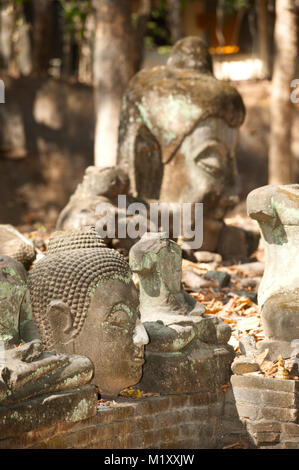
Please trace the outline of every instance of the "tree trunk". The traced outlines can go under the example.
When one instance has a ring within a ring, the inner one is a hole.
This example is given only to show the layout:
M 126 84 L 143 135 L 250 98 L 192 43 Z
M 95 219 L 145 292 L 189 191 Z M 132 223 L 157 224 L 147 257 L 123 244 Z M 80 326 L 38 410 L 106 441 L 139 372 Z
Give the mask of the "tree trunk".
M 135 46 L 136 50 L 135 59 L 135 74 L 139 70 L 142 64 L 144 55 L 144 37 L 146 30 L 151 11 L 152 1 L 150 0 L 140 0 L 138 9 L 137 14 L 137 19 L 135 31 Z
M 167 21 L 171 36 L 172 42 L 174 44 L 183 37 L 182 12 L 181 14 L 181 0 L 167 0 L 166 9 L 167 7 Z
M 114 166 L 116 163 L 118 138 L 119 116 L 123 94 L 134 71 L 135 54 L 134 31 L 131 20 L 131 0 L 92 0 L 96 15 L 95 43 L 93 65 L 96 122 L 95 131 L 95 166 Z
M 269 49 L 268 32 L 269 34 L 268 27 L 268 17 L 267 4 L 268 0 L 259 0 L 256 4 L 257 9 L 258 25 L 258 32 L 259 52 L 259 56 L 263 64 L 262 69 L 263 78 L 269 78 L 270 73 L 269 58 Z
M 92 45 L 94 37 L 94 32 L 95 26 L 94 17 L 92 14 L 88 14 L 84 26 L 84 31 L 82 39 L 79 45 L 79 60 L 78 75 L 79 81 L 85 83 L 92 84 L 93 80 L 92 67 Z
M 34 16 L 33 21 L 33 56 L 32 73 L 35 75 L 47 75 L 49 67 L 49 62 L 52 57 L 53 27 L 53 17 L 52 0 L 33 0 L 33 12 Z
M 7 71 L 9 63 L 12 53 L 12 38 L 14 27 L 14 20 L 15 22 L 14 13 L 14 7 L 7 2 L 0 5 L 0 69 Z
M 274 33 L 274 38 L 276 50 L 274 60 L 272 84 L 271 109 L 270 110 L 271 126 L 269 156 L 269 184 L 288 184 L 294 181 L 292 152 L 291 150 L 292 120 L 293 106 L 290 99 L 291 90 L 290 85 L 291 81 L 295 78 L 296 68 L 296 62 L 298 53 L 297 32 L 298 13 L 296 11 L 294 0 L 276 0 L 276 17 Z

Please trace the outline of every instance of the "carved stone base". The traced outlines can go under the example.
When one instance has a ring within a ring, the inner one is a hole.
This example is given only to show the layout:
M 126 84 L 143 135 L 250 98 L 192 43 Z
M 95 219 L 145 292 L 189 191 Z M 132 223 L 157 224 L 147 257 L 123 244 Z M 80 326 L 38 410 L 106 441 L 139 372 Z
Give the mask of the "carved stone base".
M 143 376 L 138 386 L 146 392 L 169 394 L 192 393 L 217 390 L 222 385 L 228 383 L 231 373 L 231 364 L 234 356 L 234 352 L 232 347 L 228 345 L 208 345 L 190 354 L 186 351 L 171 353 L 156 353 L 147 351 L 145 354 L 145 363 L 143 367 Z
M 74 423 L 91 417 L 96 414 L 98 396 L 97 387 L 89 384 L 66 392 L 59 392 L 49 395 L 45 395 L 31 400 L 25 401 L 9 407 L 0 406 L 0 440 L 5 438 L 14 437 L 29 431 L 50 426 L 59 422 L 63 422 Z

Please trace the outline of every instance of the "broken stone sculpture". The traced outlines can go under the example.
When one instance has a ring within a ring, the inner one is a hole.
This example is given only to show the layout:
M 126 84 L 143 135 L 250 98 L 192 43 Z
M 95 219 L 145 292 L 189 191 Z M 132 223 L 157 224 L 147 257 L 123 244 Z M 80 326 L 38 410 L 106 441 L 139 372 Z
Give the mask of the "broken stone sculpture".
M 99 203 L 110 203 L 119 212 L 117 197 L 124 194 L 127 198 L 127 206 L 132 202 L 142 202 L 148 208 L 149 202 L 182 203 L 204 202 L 203 239 L 201 250 L 217 251 L 227 258 L 245 258 L 256 249 L 258 241 L 256 234 L 239 228 L 226 226 L 223 221 L 225 213 L 237 203 L 235 153 L 237 142 L 238 129 L 244 120 L 245 110 L 241 96 L 235 89 L 226 83 L 216 80 L 212 73 L 212 63 L 207 48 L 199 38 L 189 37 L 180 41 L 174 46 L 167 65 L 139 72 L 132 80 L 124 97 L 120 120 L 118 162 L 117 167 L 105 168 L 88 167 L 83 180 L 60 215 L 56 226 L 58 230 L 78 229 L 87 224 L 95 224 L 102 215 L 95 210 Z M 115 235 L 113 246 L 129 249 L 136 240 Z M 190 226 L 194 230 L 194 215 L 191 215 Z M 156 229 L 163 231 L 163 226 Z
M 225 239 L 230 237 L 230 232 L 222 232 L 225 227 L 223 220 L 228 210 L 236 205 L 238 201 L 236 182 L 237 173 L 235 155 L 239 128 L 244 120 L 245 112 L 243 101 L 237 90 L 225 82 L 217 80 L 212 74 L 212 59 L 205 44 L 197 37 L 186 37 L 175 44 L 166 65 L 141 70 L 133 77 L 124 96 L 120 119 L 118 163 L 129 175 L 132 195 L 149 201 L 156 200 L 171 203 L 203 203 L 203 241 L 202 250 L 216 251 L 220 242 L 226 256 L 226 244 Z M 238 245 L 234 244 L 233 253 L 227 253 L 230 256 L 244 251 L 243 245 L 248 242 L 242 231 L 242 236 L 236 238 Z M 251 251 L 257 246 L 254 241 Z
M 145 349 L 145 361 L 142 378 L 139 385 L 141 389 L 149 392 L 170 393 L 189 393 L 216 388 L 229 380 L 231 363 L 234 355 L 233 348 L 227 344 L 231 333 L 230 327 L 216 316 L 206 315 L 204 306 L 184 291 L 181 284 L 182 264 L 181 248 L 162 233 L 147 233 L 130 249 L 130 268 L 139 276 L 140 302 L 140 309 L 141 319 L 147 331 L 150 340 Z
M 247 210 L 250 217 L 257 220 L 262 236 L 265 253 L 265 268 L 263 277 L 258 290 L 258 303 L 261 313 L 261 317 L 265 335 L 265 341 L 257 342 L 257 347 L 262 349 L 269 348 L 269 357 L 274 361 L 281 355 L 286 358 L 292 355 L 292 342 L 299 338 L 299 273 L 298 269 L 299 257 L 299 184 L 292 185 L 269 185 L 255 189 L 247 196 Z
M 82 183 L 79 184 L 75 192 L 71 197 L 69 202 L 59 215 L 56 227 L 59 230 L 77 230 L 88 225 L 95 225 L 97 220 L 96 211 L 97 204 L 108 202 L 117 205 L 117 198 L 118 194 L 127 194 L 129 187 L 129 181 L 127 176 L 121 169 L 110 167 L 101 168 L 93 166 L 89 166 L 86 170 Z
M 33 399 L 42 395 L 47 396 L 53 393 L 69 391 L 85 385 L 92 380 L 93 366 L 88 358 L 77 355 L 55 354 L 44 351 L 38 331 L 33 321 L 29 290 L 27 284 L 27 274 L 22 264 L 7 256 L 1 255 L 0 260 L 0 419 L 1 424 L 3 407 L 13 405 L 25 400 Z
M 86 169 L 82 183 L 79 184 L 75 192 L 71 197 L 68 203 L 59 215 L 56 226 L 57 230 L 77 230 L 88 225 L 96 225 L 100 218 L 107 215 L 107 204 L 109 204 L 109 211 L 115 219 L 115 227 L 119 227 L 119 218 L 125 226 L 132 219 L 127 210 L 130 204 L 138 201 L 129 194 L 129 179 L 126 173 L 120 167 L 99 167 L 91 166 Z M 118 238 L 117 229 L 114 237 L 106 237 L 105 242 L 107 246 L 111 246 L 119 248 L 124 248 L 127 252 L 137 240 L 126 237 Z M 118 202 L 118 198 L 119 194 L 125 196 L 125 202 L 122 208 Z M 147 224 L 146 217 L 143 222 Z
M 12 226 L 8 224 L 2 224 L 0 227 L 0 255 L 4 255 L 9 256 L 22 263 L 27 270 L 30 267 L 36 256 L 35 248 L 32 243 L 28 240 L 19 232 Z
M 47 350 L 59 352 L 82 354 L 91 360 L 95 369 L 93 381 L 103 396 L 115 396 L 124 388 L 135 384 L 141 379 L 144 351 L 144 345 L 149 339 L 140 321 L 138 292 L 131 278 L 132 274 L 129 266 L 124 257 L 115 250 L 107 248 L 104 242 L 98 237 L 94 227 L 87 227 L 79 231 L 57 232 L 50 237 L 46 256 L 37 263 L 30 273 L 29 281 L 34 318 Z

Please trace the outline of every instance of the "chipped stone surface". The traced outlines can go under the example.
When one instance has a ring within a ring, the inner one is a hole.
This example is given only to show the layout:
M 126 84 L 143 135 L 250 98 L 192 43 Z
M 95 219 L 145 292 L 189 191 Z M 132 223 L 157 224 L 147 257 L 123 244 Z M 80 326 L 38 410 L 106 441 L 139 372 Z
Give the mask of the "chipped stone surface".
M 145 360 L 140 386 L 146 391 L 166 394 L 187 393 L 210 389 L 214 389 L 228 381 L 230 374 L 230 365 L 234 355 L 233 348 L 227 345 L 231 332 L 229 325 L 211 315 L 205 315 L 203 306 L 183 290 L 181 283 L 182 267 L 181 248 L 162 233 L 152 233 L 144 236 L 131 248 L 129 257 L 131 269 L 139 275 L 140 297 L 140 308 L 141 318 L 148 333 L 150 341 L 145 348 Z
M 258 292 L 258 302 L 261 312 L 261 316 L 265 334 L 265 347 L 269 348 L 271 358 L 276 359 L 280 353 L 285 357 L 290 357 L 292 351 L 291 342 L 298 338 L 299 316 L 298 264 L 299 260 L 298 240 L 299 236 L 299 184 L 291 185 L 270 185 L 255 189 L 247 196 L 247 208 L 249 216 L 258 222 L 262 236 L 265 252 L 265 271 Z
M 223 228 L 223 218 L 228 209 L 238 202 L 236 186 L 237 172 L 235 158 L 238 130 L 245 117 L 245 108 L 241 97 L 236 89 L 214 77 L 210 66 L 211 58 L 206 45 L 197 37 L 185 37 L 173 47 L 167 65 L 140 70 L 132 79 L 124 96 L 120 119 L 118 159 L 118 165 L 126 171 L 130 179 L 130 188 L 133 195 L 148 200 L 181 203 L 187 202 L 192 203 L 201 202 L 205 204 L 203 227 L 204 236 L 201 250 L 216 251 L 220 233 Z
M 38 432 L 40 428 L 50 427 L 54 424 L 63 423 L 73 423 L 84 420 L 96 415 L 98 395 L 96 386 L 92 385 L 85 385 L 81 387 L 62 392 L 57 392 L 50 395 L 45 395 L 10 406 L 0 406 L 0 448 L 3 448 L 2 440 L 17 437 L 28 431 Z

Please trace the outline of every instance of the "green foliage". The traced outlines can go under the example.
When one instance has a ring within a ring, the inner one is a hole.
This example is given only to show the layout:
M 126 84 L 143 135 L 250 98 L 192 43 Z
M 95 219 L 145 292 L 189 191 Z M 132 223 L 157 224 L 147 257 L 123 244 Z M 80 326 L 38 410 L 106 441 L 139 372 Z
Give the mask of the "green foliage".
M 60 0 L 63 10 L 64 17 L 66 22 L 66 32 L 74 32 L 82 37 L 84 30 L 84 26 L 87 16 L 91 9 L 91 0 Z
M 247 0 L 225 0 L 224 5 L 224 9 L 225 13 L 230 14 L 234 13 L 237 10 L 241 8 L 249 6 Z
M 166 22 L 166 0 L 162 0 L 152 9 L 150 21 L 147 24 L 147 31 L 145 37 L 145 46 L 147 49 L 151 49 L 157 46 L 171 45 L 171 37 Z

